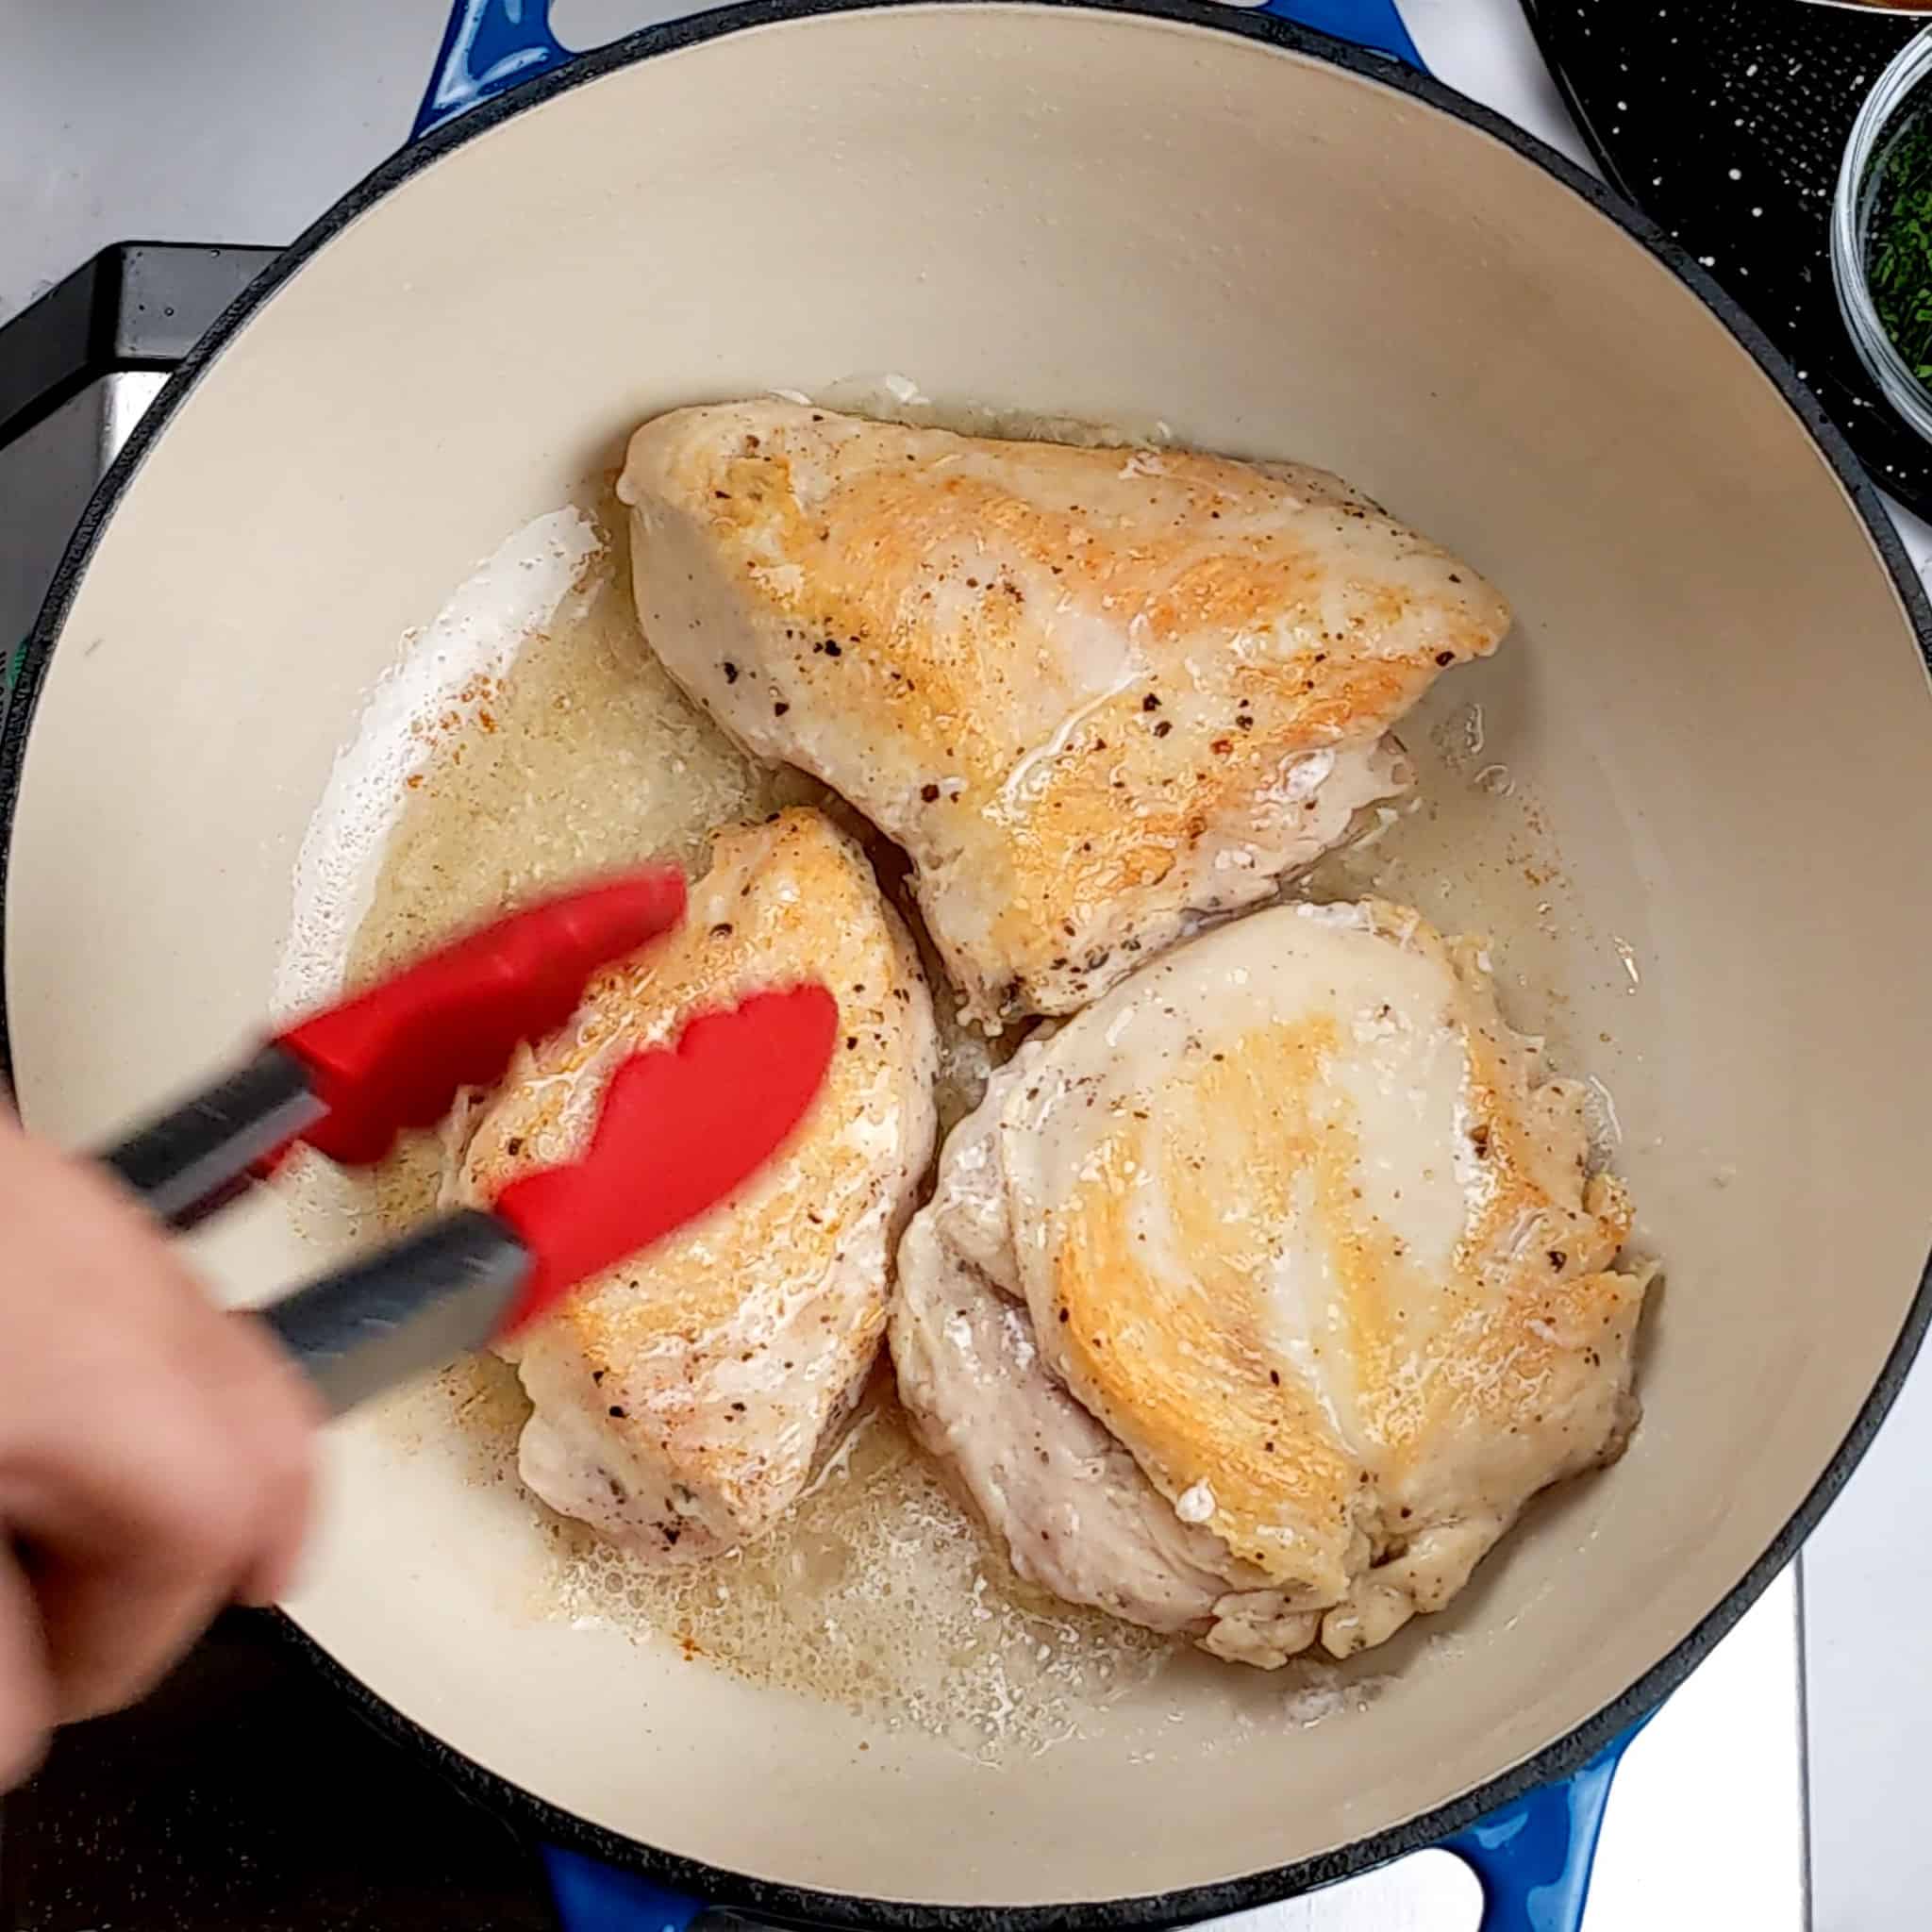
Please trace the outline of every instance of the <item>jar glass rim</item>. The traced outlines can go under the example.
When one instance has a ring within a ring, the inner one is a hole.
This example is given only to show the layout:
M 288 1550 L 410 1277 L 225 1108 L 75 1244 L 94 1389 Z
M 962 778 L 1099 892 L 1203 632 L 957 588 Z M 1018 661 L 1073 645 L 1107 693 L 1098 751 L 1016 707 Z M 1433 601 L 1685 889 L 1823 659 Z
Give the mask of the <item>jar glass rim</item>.
M 1932 75 L 1932 26 L 1907 42 L 1881 74 L 1859 109 L 1842 156 L 1833 204 L 1829 253 L 1835 290 L 1844 323 L 1862 363 L 1892 409 L 1927 441 L 1932 443 L 1932 390 L 1905 360 L 1880 319 L 1869 283 L 1867 241 L 1880 171 L 1877 164 L 1919 85 Z

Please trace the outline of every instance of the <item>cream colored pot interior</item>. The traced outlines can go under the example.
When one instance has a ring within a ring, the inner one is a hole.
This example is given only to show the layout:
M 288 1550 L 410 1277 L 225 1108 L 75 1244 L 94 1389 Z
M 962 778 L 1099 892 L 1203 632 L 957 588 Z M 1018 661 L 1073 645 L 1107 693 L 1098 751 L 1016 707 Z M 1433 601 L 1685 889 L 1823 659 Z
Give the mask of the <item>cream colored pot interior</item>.
M 695 1858 L 786 1883 L 913 1901 L 1014 1905 L 1157 1892 L 1300 1860 L 1435 1807 L 1568 1732 L 1667 1655 L 1759 1558 L 1839 1446 L 1900 1331 L 1925 1254 L 1926 923 L 1922 891 L 1932 714 L 1907 617 L 1850 502 L 1777 392 L 1710 311 L 1611 222 L 1499 141 L 1389 87 L 1233 35 L 1124 16 L 954 7 L 823 18 L 732 35 L 606 75 L 460 145 L 347 225 L 250 321 L 177 412 L 118 507 L 68 619 L 29 744 L 11 866 L 5 958 L 22 1103 L 38 1129 L 83 1144 L 223 1061 L 265 1010 L 302 833 L 371 684 L 479 558 L 613 458 L 635 422 L 668 406 L 903 369 L 937 396 L 1171 425 L 1194 443 L 1330 465 L 1481 567 L 1514 599 L 1520 627 L 1495 661 L 1443 687 L 1424 732 L 1480 702 L 1488 758 L 1517 791 L 1556 937 L 1503 935 L 1515 1018 L 1552 1028 L 1614 1094 L 1645 1245 L 1669 1264 L 1642 1355 L 1647 1419 L 1621 1467 L 1541 1507 L 1449 1614 L 1373 1659 L 1374 1693 L 1318 1724 L 1284 1720 L 1282 1681 L 1203 1668 L 1045 1753 L 988 1769 L 942 1740 L 779 1692 L 532 1607 L 530 1507 L 512 1491 L 466 1483 L 457 1453 L 353 1424 L 336 1441 L 327 1526 L 298 1618 L 349 1671 L 467 1755 L 582 1818 Z M 257 1293 L 320 1260 L 269 1200 L 209 1249 L 237 1293 Z

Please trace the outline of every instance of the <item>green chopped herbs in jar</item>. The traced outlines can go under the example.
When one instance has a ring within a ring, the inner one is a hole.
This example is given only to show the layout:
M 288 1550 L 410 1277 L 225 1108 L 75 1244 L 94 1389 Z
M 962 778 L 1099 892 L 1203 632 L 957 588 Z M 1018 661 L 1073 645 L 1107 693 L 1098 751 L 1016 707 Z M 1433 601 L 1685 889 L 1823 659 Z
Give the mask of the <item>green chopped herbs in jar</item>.
M 1903 360 L 1923 382 L 1932 387 L 1932 118 L 1914 114 L 1886 147 L 1877 164 L 1880 174 L 1867 230 L 1868 282 L 1873 303 L 1884 329 Z

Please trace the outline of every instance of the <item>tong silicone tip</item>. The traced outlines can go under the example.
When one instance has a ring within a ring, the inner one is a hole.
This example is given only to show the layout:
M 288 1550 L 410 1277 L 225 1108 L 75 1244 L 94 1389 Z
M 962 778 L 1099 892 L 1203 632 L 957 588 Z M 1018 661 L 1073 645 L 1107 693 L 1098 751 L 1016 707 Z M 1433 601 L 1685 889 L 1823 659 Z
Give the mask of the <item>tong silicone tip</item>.
M 655 868 L 531 906 L 434 952 L 411 967 L 278 1036 L 274 1044 L 300 1060 L 324 1114 L 300 1138 L 342 1165 L 367 1165 L 382 1158 L 402 1128 L 430 1126 L 446 1111 L 459 1087 L 495 1083 L 520 1042 L 543 1037 L 566 1023 L 596 971 L 635 952 L 682 921 L 685 904 L 684 876 L 674 868 Z
M 464 1209 L 261 1310 L 261 1316 L 338 1414 L 399 1381 L 499 1339 L 549 1311 L 569 1290 L 653 1244 L 732 1196 L 782 1148 L 805 1118 L 828 1069 L 839 1024 L 835 1002 L 823 987 L 748 998 L 741 1007 L 692 1020 L 674 1043 L 634 1055 L 612 1076 L 587 1150 L 579 1159 L 526 1176 L 503 1189 L 491 1210 Z
M 649 1246 L 735 1192 L 788 1141 L 824 1080 L 839 1028 L 836 1001 L 816 985 L 759 995 L 690 1021 L 673 1042 L 631 1056 L 608 1083 L 589 1144 L 577 1159 L 510 1183 L 490 1210 L 460 1211 L 295 1291 L 259 1312 L 337 1412 L 538 1317 L 572 1287 Z M 680 923 L 686 899 L 681 874 L 658 868 L 537 905 L 446 946 L 399 974 L 283 1033 L 223 1080 L 121 1143 L 104 1158 L 159 1219 L 192 1226 L 299 1139 L 346 1166 L 377 1161 L 404 1127 L 432 1125 L 464 1085 L 494 1085 L 519 1043 L 552 1034 L 571 1018 L 593 974 Z
M 838 1029 L 838 1005 L 824 986 L 808 985 L 752 996 L 734 1008 L 691 1020 L 674 1044 L 634 1055 L 623 1063 L 608 1084 L 590 1144 L 580 1159 L 515 1180 L 496 1197 L 492 1211 L 517 1233 L 535 1259 L 523 1291 L 505 1321 L 506 1332 L 539 1317 L 571 1288 L 659 1241 L 734 1194 L 784 1146 L 804 1119 L 827 1072 Z

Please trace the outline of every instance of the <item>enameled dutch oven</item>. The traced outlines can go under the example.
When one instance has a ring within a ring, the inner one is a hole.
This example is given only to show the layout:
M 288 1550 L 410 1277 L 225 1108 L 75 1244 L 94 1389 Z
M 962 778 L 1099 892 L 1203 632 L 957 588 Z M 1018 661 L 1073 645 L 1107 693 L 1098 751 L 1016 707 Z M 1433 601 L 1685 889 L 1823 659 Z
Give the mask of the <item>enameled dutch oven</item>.
M 533 1 L 466 0 L 416 142 L 341 201 L 228 314 L 165 392 L 96 498 L 54 591 L 6 724 L 5 977 L 12 1066 L 29 1124 L 82 1145 L 218 1064 L 260 1018 L 288 922 L 295 850 L 369 687 L 480 558 L 610 461 L 638 420 L 671 406 L 901 369 L 935 395 L 1115 421 L 1161 417 L 1194 443 L 1331 466 L 1476 563 L 1512 596 L 1518 633 L 1456 696 L 1484 706 L 1491 758 L 1534 800 L 1577 913 L 1559 987 L 1625 1129 L 1619 1156 L 1668 1274 L 1643 1344 L 1644 1423 L 1619 1466 L 1540 1506 L 1450 1610 L 1366 1665 L 1375 1689 L 1319 1724 L 1268 1716 L 1283 1686 L 1259 1674 L 1179 1722 L 1130 1697 L 1058 1748 L 988 1768 L 940 1739 L 688 1663 L 675 1648 L 530 1613 L 517 1584 L 541 1553 L 524 1499 L 464 1480 L 456 1445 L 402 1454 L 374 1424 L 338 1434 L 322 1549 L 291 1618 L 354 1692 L 546 1839 L 695 1899 L 833 1924 L 1031 1928 L 1177 1924 L 1260 1904 L 1448 1836 L 1489 1865 L 1493 1924 L 1569 1924 L 1564 1857 L 1593 1831 L 1592 1783 L 1526 1795 L 1600 1757 L 1686 1673 L 1795 1550 L 1873 1434 L 1925 1325 L 1926 801 L 1932 794 L 1925 606 L 1875 498 L 1789 370 L 1711 282 L 1641 220 L 1543 147 L 1420 74 L 1387 13 L 1328 1 L 1391 52 L 1365 54 L 1276 18 L 1187 1 L 741 5 L 567 59 Z M 215 1276 L 241 1294 L 316 1265 L 269 1196 L 207 1249 Z

